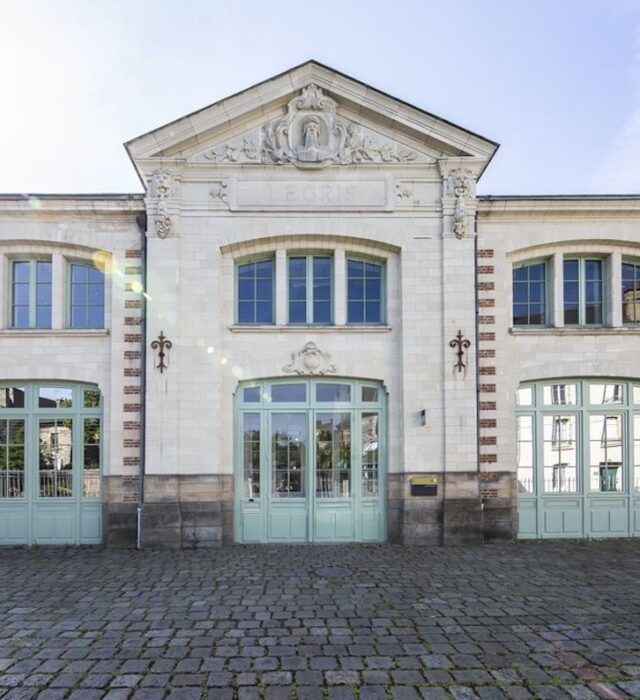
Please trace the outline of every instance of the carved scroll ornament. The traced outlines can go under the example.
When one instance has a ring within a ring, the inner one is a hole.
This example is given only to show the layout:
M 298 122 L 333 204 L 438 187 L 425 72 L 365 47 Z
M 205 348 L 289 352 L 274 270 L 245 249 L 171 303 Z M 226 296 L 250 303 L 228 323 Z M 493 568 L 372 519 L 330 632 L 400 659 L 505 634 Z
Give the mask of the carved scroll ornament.
M 302 349 L 291 354 L 291 363 L 282 368 L 285 373 L 292 373 L 300 375 L 321 375 L 336 373 L 336 366 L 330 362 L 331 357 L 328 353 L 321 351 L 314 342 L 307 342 Z

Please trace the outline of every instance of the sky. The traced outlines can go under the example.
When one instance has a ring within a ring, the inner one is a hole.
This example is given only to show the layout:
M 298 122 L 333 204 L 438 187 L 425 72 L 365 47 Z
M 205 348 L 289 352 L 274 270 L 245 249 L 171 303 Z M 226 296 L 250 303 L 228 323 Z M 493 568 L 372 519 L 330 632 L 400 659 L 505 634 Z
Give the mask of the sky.
M 640 0 L 355 0 L 23 0 L 0 0 L 0 192 L 61 193 L 140 192 L 141 186 L 122 143 L 312 58 L 370 85 L 502 144 L 478 186 L 479 194 L 553 194 L 640 193 Z

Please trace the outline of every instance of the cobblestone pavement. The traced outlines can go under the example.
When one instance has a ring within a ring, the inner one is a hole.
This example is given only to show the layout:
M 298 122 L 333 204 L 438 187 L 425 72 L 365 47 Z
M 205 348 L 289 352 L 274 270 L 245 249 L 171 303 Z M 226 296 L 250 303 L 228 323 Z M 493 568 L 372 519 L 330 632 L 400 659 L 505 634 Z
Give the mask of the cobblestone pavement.
M 151 700 L 156 698 L 242 700 L 382 700 L 531 698 L 640 698 L 640 541 L 590 543 L 538 543 L 470 548 L 413 548 L 394 546 L 238 546 L 213 551 L 141 552 L 92 549 L 0 550 L 0 695 L 4 698 Z

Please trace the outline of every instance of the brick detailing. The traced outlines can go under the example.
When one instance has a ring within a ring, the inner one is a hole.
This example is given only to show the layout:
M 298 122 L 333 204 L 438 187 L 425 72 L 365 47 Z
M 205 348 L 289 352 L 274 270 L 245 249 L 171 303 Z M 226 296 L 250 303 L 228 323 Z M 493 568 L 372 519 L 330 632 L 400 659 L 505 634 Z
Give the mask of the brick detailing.
M 142 353 L 138 350 L 127 350 L 125 351 L 124 352 L 124 359 L 127 360 L 136 360 L 140 359 Z
M 140 377 L 141 372 L 140 368 L 136 368 L 129 367 L 125 368 L 124 367 L 123 375 L 126 377 Z
M 124 317 L 124 324 L 128 326 L 139 325 L 140 325 L 140 319 L 139 317 L 135 317 L 127 316 L 128 317 Z
M 139 448 L 140 446 L 140 439 L 126 438 L 124 439 L 123 440 L 123 446 L 125 449 L 128 448 Z
M 136 455 L 135 457 L 124 457 L 123 460 L 123 465 L 126 466 L 139 466 L 139 459 Z
M 127 395 L 139 395 L 141 391 L 141 387 L 136 385 L 128 385 L 124 387 L 124 394 Z
M 128 431 L 139 431 L 140 429 L 140 422 L 138 421 L 123 421 L 123 430 Z
M 141 308 L 141 304 L 140 300 L 136 299 L 126 299 L 124 305 L 126 310 L 127 309 L 139 309 Z
M 125 258 L 131 259 L 132 258 L 141 258 L 141 250 L 139 249 L 129 249 L 125 251 Z
M 141 404 L 139 403 L 124 403 L 123 405 L 123 409 L 125 413 L 128 413 L 133 412 L 137 413 L 139 412 L 141 408 Z
M 124 336 L 124 341 L 127 343 L 140 343 L 141 339 L 141 335 L 139 334 L 133 334 L 125 333 Z
M 479 443 L 480 441 L 480 445 L 494 445 L 498 444 L 496 442 L 497 438 L 494 436 L 480 436 Z
M 123 272 L 127 275 L 139 275 L 141 272 L 141 267 L 139 266 L 126 266 Z
M 485 263 L 494 258 L 494 249 L 480 248 L 477 251 L 476 265 L 479 279 L 476 280 L 477 292 L 478 322 L 479 326 L 477 348 L 479 364 L 479 386 L 480 398 L 485 398 L 487 394 L 494 394 L 497 390 L 497 384 L 480 383 L 486 377 L 493 377 L 497 375 L 496 360 L 496 335 L 494 331 L 487 331 L 482 327 L 486 326 L 495 325 L 496 319 L 495 315 L 489 315 L 485 312 L 495 308 L 495 269 L 493 265 Z M 496 401 L 478 400 L 478 438 L 480 447 L 497 447 L 497 434 Z M 480 453 L 479 458 L 481 471 L 487 465 L 497 463 L 497 453 L 484 454 Z M 496 497 L 495 489 L 482 488 L 483 497 Z

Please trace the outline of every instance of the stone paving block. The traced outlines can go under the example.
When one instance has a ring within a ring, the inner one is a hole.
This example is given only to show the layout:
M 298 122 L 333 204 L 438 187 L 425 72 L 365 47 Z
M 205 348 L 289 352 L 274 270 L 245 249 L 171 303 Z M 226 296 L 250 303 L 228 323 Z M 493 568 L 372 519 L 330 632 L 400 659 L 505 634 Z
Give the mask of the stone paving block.
M 590 689 L 586 686 L 582 685 L 563 685 L 563 690 L 576 700 L 597 700 L 598 696 Z

